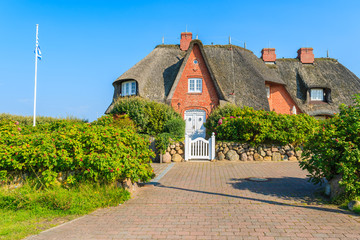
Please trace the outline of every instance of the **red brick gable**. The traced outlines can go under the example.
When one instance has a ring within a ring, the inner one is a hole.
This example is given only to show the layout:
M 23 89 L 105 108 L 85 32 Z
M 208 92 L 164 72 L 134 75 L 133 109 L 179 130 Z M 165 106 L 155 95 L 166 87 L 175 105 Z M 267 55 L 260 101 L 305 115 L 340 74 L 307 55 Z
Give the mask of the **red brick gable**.
M 270 110 L 277 112 L 275 113 L 288 114 L 292 114 L 292 110 L 295 105 L 297 115 L 298 114 L 302 112 L 283 85 L 271 83 L 267 82 L 266 85 L 270 87 L 270 97 L 268 98 Z
M 196 44 L 194 44 L 180 77 L 180 79 L 175 88 L 174 94 L 171 99 L 171 106 L 183 116 L 185 111 L 189 109 L 201 109 L 206 111 L 206 117 L 210 114 L 213 108 L 219 105 L 219 98 L 215 86 L 200 50 L 199 46 Z M 188 78 L 202 78 L 202 93 L 189 93 L 188 88 Z M 197 64 L 193 63 L 196 59 Z

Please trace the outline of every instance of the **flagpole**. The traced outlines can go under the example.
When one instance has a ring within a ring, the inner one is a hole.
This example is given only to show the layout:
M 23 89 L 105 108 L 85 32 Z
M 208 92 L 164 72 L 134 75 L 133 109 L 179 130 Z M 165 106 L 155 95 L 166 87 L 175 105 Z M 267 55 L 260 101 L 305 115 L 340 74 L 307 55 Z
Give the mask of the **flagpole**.
M 35 62 L 35 79 L 34 96 L 34 105 L 33 122 L 33 126 L 36 126 L 36 98 L 37 82 L 37 67 L 38 53 L 37 48 L 38 50 L 38 24 L 36 24 L 36 39 Z

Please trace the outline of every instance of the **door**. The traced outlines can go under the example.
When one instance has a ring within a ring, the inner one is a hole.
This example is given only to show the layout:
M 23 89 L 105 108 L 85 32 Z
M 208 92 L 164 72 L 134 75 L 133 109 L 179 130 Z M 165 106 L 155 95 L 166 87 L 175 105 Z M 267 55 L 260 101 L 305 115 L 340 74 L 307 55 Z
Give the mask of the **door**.
M 193 109 L 185 111 L 186 130 L 186 134 L 192 139 L 194 139 L 200 137 L 205 138 L 206 133 L 205 129 L 204 124 L 206 120 L 206 114 L 204 110 L 196 109 Z

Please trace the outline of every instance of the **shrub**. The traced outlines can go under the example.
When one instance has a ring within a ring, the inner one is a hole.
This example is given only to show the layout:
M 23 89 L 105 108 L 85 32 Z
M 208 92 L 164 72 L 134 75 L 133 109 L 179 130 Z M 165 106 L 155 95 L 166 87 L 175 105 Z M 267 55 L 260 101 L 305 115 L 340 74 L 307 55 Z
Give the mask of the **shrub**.
M 360 196 L 360 95 L 356 95 L 354 105 L 350 106 L 340 105 L 340 113 L 329 119 L 323 122 L 320 128 L 310 139 L 308 143 L 304 145 L 304 156 L 307 158 L 299 164 L 310 173 L 310 180 L 315 183 L 322 183 L 324 178 L 330 180 L 336 175 L 341 175 L 342 177 L 340 184 L 345 187 L 347 197 Z
M 175 118 L 168 121 L 164 124 L 164 132 L 166 133 L 168 133 L 174 138 L 182 139 L 185 135 L 185 122 L 184 120 L 179 118 Z
M 33 116 L 24 116 L 14 115 L 2 113 L 1 115 L 0 113 L 0 120 L 5 119 L 7 119 L 19 122 L 22 125 L 27 125 L 32 126 L 33 124 Z M 36 124 L 42 124 L 56 122 L 54 121 L 67 120 L 73 122 L 87 122 L 89 121 L 85 119 L 81 119 L 74 117 L 70 116 L 63 119 L 61 118 L 57 118 L 41 116 L 37 116 L 36 119 Z
M 182 119 L 180 115 L 176 112 L 168 105 L 146 100 L 139 97 L 127 97 L 125 98 L 119 98 L 116 102 L 112 111 L 111 110 L 111 114 L 126 114 L 134 121 L 138 128 L 139 132 L 154 135 L 164 132 L 164 125 L 169 121 L 175 119 Z
M 214 131 L 217 135 L 217 139 L 221 140 L 230 141 L 249 142 L 256 145 L 264 143 L 275 143 L 283 145 L 291 143 L 290 144 L 298 145 L 304 143 L 309 135 L 312 135 L 318 126 L 318 121 L 312 117 L 305 114 L 292 115 L 282 114 L 260 110 L 256 111 L 249 107 L 240 108 L 233 105 L 228 105 L 222 108 L 219 108 L 213 111 L 205 124 L 209 134 Z
M 66 179 L 65 184 L 73 184 L 77 182 L 90 181 L 106 183 L 121 181 L 129 177 L 133 182 L 150 180 L 153 175 L 152 169 L 149 163 L 153 153 L 149 148 L 149 141 L 130 128 L 119 128 L 114 125 L 114 118 L 106 116 L 91 124 L 79 122 L 57 121 L 47 124 L 43 124 L 36 127 L 22 126 L 11 120 L 0 120 L 0 176 L 5 180 L 15 175 L 27 174 L 28 178 L 37 179 L 39 184 L 44 187 L 57 185 L 57 179 L 61 172 Z

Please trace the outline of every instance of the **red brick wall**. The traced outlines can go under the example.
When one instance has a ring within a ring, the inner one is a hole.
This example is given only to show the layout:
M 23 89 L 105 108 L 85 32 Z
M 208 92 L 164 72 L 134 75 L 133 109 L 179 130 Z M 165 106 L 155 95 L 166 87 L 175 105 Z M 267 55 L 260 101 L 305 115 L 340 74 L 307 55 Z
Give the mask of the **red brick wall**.
M 219 99 L 213 82 L 210 76 L 210 74 L 206 66 L 202 55 L 198 46 L 195 44 L 186 63 L 185 67 L 178 83 L 171 101 L 171 106 L 183 116 L 185 111 L 189 109 L 200 109 L 205 110 L 207 118 L 213 108 L 219 105 Z M 188 93 L 188 78 L 202 78 L 202 93 Z M 195 58 L 198 62 L 198 64 L 194 64 Z
M 301 111 L 295 103 L 283 85 L 268 83 L 265 84 L 270 87 L 270 98 L 268 98 L 270 110 L 278 113 L 287 114 L 292 114 L 292 110 L 294 105 L 295 105 L 297 113 L 297 114 L 302 112 Z

